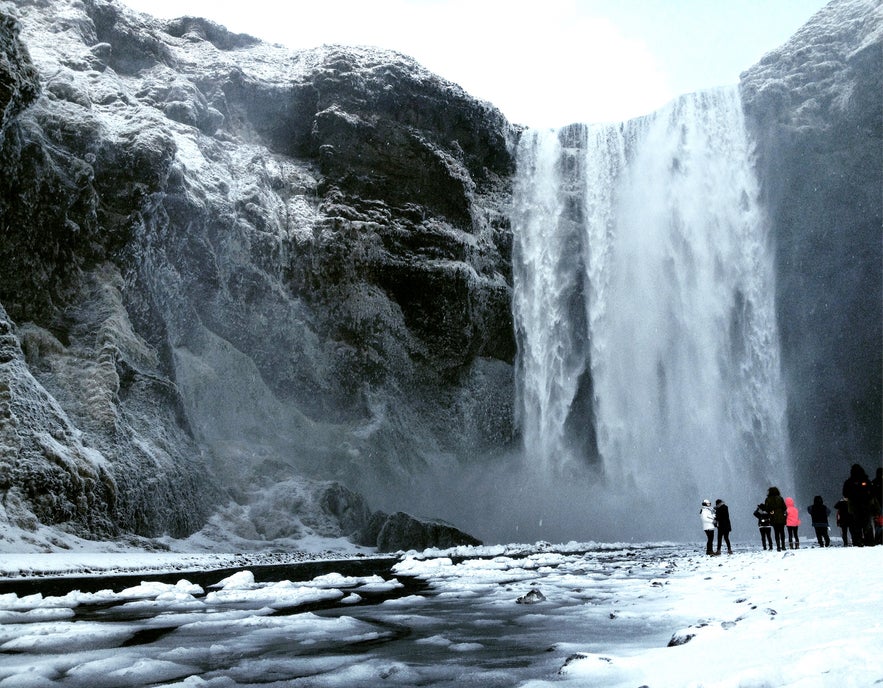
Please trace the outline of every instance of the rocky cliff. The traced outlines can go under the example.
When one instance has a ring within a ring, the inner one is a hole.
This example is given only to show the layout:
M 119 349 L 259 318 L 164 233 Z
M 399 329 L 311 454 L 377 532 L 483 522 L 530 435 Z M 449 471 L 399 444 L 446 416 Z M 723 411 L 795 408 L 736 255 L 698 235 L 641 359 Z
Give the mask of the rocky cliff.
M 367 49 L 327 47 L 296 53 L 191 17 L 162 23 L 107 0 L 29 0 L 0 4 L 0 92 L 3 172 L 0 178 L 0 298 L 4 347 L 0 375 L 3 424 L 0 469 L 6 518 L 26 527 L 39 520 L 91 538 L 126 533 L 183 536 L 201 527 L 219 501 L 251 505 L 264 475 L 297 482 L 334 480 L 358 490 L 369 489 L 381 505 L 396 511 L 399 490 L 432 467 L 455 462 L 510 442 L 513 341 L 510 310 L 509 239 L 506 216 L 514 132 L 499 112 L 398 54 Z M 287 508 L 295 525 L 281 529 L 291 536 L 303 531 L 296 498 Z
M 53 548 L 69 534 L 92 538 L 186 536 L 293 544 L 304 535 L 353 535 L 365 542 L 469 542 L 446 524 L 415 520 L 399 511 L 475 501 L 456 485 L 490 496 L 511 466 L 480 463 L 507 450 L 514 441 L 510 207 L 516 131 L 500 113 L 398 53 L 332 46 L 296 53 L 193 17 L 164 22 L 126 10 L 113 0 L 0 0 L 0 538 L 26 533 L 16 546 Z M 879 464 L 881 448 L 881 107 L 881 16 L 876 0 L 834 0 L 788 43 L 745 73 L 741 85 L 777 255 L 777 306 L 789 392 L 789 427 L 801 490 L 829 494 L 851 461 Z
M 877 0 L 838 0 L 827 5 L 791 39 L 742 75 L 741 86 L 745 111 L 755 139 L 758 167 L 776 249 L 777 304 L 788 393 L 789 429 L 799 488 L 806 495 L 821 493 L 835 498 L 852 462 L 862 462 L 871 473 L 881 460 L 883 313 L 882 240 L 883 216 L 883 13 Z

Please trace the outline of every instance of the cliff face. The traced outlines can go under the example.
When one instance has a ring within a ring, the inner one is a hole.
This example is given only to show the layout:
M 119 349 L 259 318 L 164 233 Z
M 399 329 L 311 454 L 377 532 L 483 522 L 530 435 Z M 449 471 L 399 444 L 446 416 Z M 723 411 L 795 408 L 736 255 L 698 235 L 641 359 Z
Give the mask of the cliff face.
M 883 14 L 875 0 L 845 0 L 830 3 L 785 45 L 765 56 L 760 63 L 743 74 L 741 84 L 744 107 L 756 141 L 757 163 L 776 248 L 777 304 L 788 393 L 789 430 L 799 486 L 808 494 L 831 494 L 844 480 L 853 461 L 872 469 L 881 462 L 881 356 L 883 337 L 883 293 L 881 245 L 883 170 Z
M 507 219 L 512 130 L 500 113 L 397 53 L 328 47 L 296 54 L 195 18 L 161 23 L 105 0 L 0 2 L 2 136 L 0 294 L 8 353 L 0 367 L 6 449 L 0 453 L 8 518 L 62 525 L 80 534 L 100 536 L 119 532 L 184 535 L 201 526 L 222 493 L 244 500 L 262 465 L 288 465 L 291 474 L 341 482 L 388 498 L 422 468 L 504 445 L 511 439 L 512 339 Z M 38 419 L 26 411 L 38 406 L 52 416 Z M 65 504 L 44 505 L 46 493 Z
M 503 452 L 513 442 L 513 327 L 511 311 L 510 208 L 515 132 L 498 111 L 397 53 L 335 46 L 295 53 L 190 17 L 164 23 L 126 10 L 111 0 L 0 0 L 0 521 L 30 532 L 26 545 L 55 547 L 41 523 L 86 537 L 188 535 L 217 513 L 206 531 L 232 527 L 245 539 L 294 539 L 310 532 L 331 537 L 360 529 L 413 531 L 413 522 L 398 515 L 373 518 L 358 489 L 387 511 L 449 501 L 444 486 L 486 479 L 482 458 Z M 832 489 L 853 460 L 875 466 L 881 453 L 881 121 L 881 16 L 875 0 L 839 0 L 824 9 L 790 41 L 743 75 L 742 91 L 776 248 L 777 304 L 789 398 L 789 428 L 801 489 L 814 493 Z

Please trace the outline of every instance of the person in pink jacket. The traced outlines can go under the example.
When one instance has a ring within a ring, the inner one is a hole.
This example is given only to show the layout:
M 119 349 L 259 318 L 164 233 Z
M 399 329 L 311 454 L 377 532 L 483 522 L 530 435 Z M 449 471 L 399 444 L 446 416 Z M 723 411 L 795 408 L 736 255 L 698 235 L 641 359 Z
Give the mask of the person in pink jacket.
M 791 549 L 799 548 L 798 526 L 800 525 L 799 512 L 792 497 L 785 498 L 786 510 L 786 524 L 788 533 L 789 547 Z

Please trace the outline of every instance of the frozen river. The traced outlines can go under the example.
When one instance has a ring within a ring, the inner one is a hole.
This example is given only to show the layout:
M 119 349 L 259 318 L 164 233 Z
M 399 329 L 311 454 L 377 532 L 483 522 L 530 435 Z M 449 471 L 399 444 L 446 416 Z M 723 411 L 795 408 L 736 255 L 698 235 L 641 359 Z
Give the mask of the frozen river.
M 865 688 L 883 683 L 879 652 L 883 639 L 879 610 L 883 604 L 883 548 L 810 548 L 806 541 L 800 551 L 764 552 L 756 545 L 739 545 L 732 556 L 706 557 L 700 545 L 624 545 L 499 546 L 385 559 L 369 557 L 291 565 L 260 566 L 159 575 L 71 577 L 52 579 L 30 576 L 0 582 L 0 688 L 172 686 L 226 688 L 244 686 L 355 688 L 453 686 L 656 688 Z
M 553 678 L 574 651 L 632 644 L 666 644 L 673 630 L 631 609 L 665 583 L 679 554 L 671 546 L 570 552 L 539 551 L 460 559 L 353 560 L 308 565 L 256 567 L 248 571 L 203 572 L 185 576 L 74 578 L 5 582 L 0 590 L 0 686 L 229 686 L 510 686 L 535 678 Z

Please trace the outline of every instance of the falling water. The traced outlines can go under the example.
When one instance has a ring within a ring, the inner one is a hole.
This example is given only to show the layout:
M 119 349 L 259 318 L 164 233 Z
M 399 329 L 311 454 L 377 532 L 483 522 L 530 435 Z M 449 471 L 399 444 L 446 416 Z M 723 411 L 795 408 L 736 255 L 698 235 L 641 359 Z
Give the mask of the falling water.
M 720 497 L 750 514 L 771 483 L 790 491 L 791 477 L 785 429 L 785 408 L 774 307 L 773 262 L 736 88 L 687 95 L 655 114 L 619 125 L 567 127 L 557 131 L 526 131 L 520 144 L 514 218 L 514 311 L 519 348 L 518 379 L 520 418 L 526 456 L 551 482 L 585 476 L 614 500 L 658 504 L 679 512 L 675 519 L 687 519 L 702 497 Z

